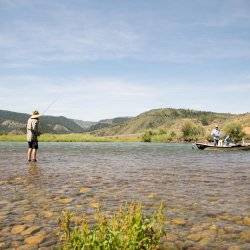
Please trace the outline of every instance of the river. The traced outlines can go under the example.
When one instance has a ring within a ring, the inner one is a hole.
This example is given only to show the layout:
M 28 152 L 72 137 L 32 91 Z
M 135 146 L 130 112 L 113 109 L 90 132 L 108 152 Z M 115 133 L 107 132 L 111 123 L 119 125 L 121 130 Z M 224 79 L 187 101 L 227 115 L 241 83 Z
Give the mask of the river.
M 227 152 L 205 151 L 193 150 L 191 144 L 135 143 L 39 143 L 38 162 L 27 164 L 26 159 L 26 143 L 0 142 L 0 249 L 15 248 L 21 249 L 32 245 L 46 249 L 52 249 L 57 243 L 57 219 L 63 209 L 73 210 L 77 213 L 84 212 L 91 215 L 96 207 L 102 206 L 105 211 L 112 211 L 126 201 L 141 201 L 149 211 L 162 201 L 166 204 L 167 228 L 167 235 L 165 239 L 169 245 L 181 249 L 186 249 L 194 247 L 204 247 L 204 249 L 227 249 L 231 247 L 239 247 L 239 249 L 250 249 L 249 236 L 250 236 L 249 197 L 250 184 L 249 180 L 250 152 L 238 151 Z

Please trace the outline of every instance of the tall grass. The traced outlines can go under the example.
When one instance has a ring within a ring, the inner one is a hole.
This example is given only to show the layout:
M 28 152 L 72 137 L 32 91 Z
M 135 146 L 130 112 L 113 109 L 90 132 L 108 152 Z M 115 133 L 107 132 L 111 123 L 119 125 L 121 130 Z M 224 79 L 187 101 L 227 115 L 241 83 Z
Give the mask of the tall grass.
M 177 140 L 177 133 L 173 131 L 164 131 L 164 134 L 163 131 L 159 131 L 159 133 L 152 136 L 152 141 L 157 142 L 171 142 Z
M 75 134 L 43 134 L 39 137 L 39 141 L 42 142 L 130 142 L 139 141 L 138 137 L 134 136 L 134 137 L 129 136 L 127 137 L 123 136 L 123 137 L 116 136 L 110 137 L 106 137 L 96 136 L 89 134 L 77 133 L 73 133 Z M 0 135 L 0 141 L 18 141 L 23 142 L 21 141 L 26 141 L 26 136 L 24 135 L 6 134 L 8 135 Z
M 184 123 L 181 129 L 183 136 L 184 141 L 195 141 L 203 137 L 205 133 L 204 128 L 202 126 L 196 125 L 192 122 L 190 121 L 188 121 Z
M 1 135 L 0 136 L 0 141 L 17 141 L 22 142 L 26 141 L 26 136 L 24 135 L 8 134 L 3 134 Z
M 148 130 L 150 131 L 146 131 L 142 136 L 142 141 L 145 142 L 151 142 L 153 134 L 152 131 Z
M 98 249 L 107 250 L 136 250 L 143 249 L 148 250 L 157 249 L 159 246 L 161 237 L 165 234 L 164 229 L 165 222 L 164 209 L 162 203 L 157 211 L 148 216 L 146 216 L 143 212 L 141 203 L 132 203 L 123 206 L 110 217 L 99 211 L 96 211 L 94 224 L 89 223 L 89 218 L 83 216 L 81 222 L 77 225 L 73 225 L 72 220 L 73 214 L 69 212 L 63 212 L 63 213 L 59 220 L 59 224 L 61 232 L 62 249 L 66 250 L 75 249 L 79 249 L 94 250 Z
M 225 136 L 229 135 L 231 139 L 235 142 L 239 142 L 240 141 L 245 137 L 246 137 L 246 133 L 243 130 L 243 126 L 239 123 L 235 122 L 231 122 L 224 125 L 223 130 L 225 134 Z

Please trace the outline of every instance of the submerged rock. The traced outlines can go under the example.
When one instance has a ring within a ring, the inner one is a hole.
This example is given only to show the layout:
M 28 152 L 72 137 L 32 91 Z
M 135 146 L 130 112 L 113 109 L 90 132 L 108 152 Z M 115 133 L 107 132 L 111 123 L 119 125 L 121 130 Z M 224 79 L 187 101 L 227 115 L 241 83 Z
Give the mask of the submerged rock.
M 72 217 L 72 221 L 76 224 L 81 224 L 83 220 L 84 219 L 80 216 L 76 216 L 76 215 Z
M 228 246 L 230 247 L 226 250 L 239 250 L 243 249 L 239 246 L 235 246 L 237 245 L 233 246 Z
M 243 224 L 249 226 L 250 226 L 250 217 L 244 217 L 243 220 Z
M 60 203 L 67 204 L 71 202 L 72 202 L 73 198 L 60 198 L 59 201 Z
M 241 231 L 241 229 L 235 226 L 231 225 L 228 225 L 223 228 L 226 233 L 240 233 Z
M 214 239 L 215 238 L 206 237 L 204 238 L 199 241 L 199 245 L 202 246 L 206 246 L 210 244 Z
M 240 235 L 238 234 L 233 233 L 231 234 L 232 233 L 228 234 L 222 235 L 221 234 L 220 239 L 227 242 L 228 241 L 236 240 L 239 239 Z
M 100 204 L 98 203 L 93 203 L 95 202 L 91 203 L 90 202 L 90 206 L 93 208 L 97 208 L 96 209 L 100 207 Z
M 40 231 L 41 229 L 41 227 L 37 226 L 32 226 L 30 227 L 21 233 L 21 235 L 26 236 L 27 235 L 31 235 L 36 233 Z
M 186 222 L 184 219 L 180 218 L 175 218 L 172 220 L 172 224 L 183 226 L 187 223 Z
M 43 211 L 42 214 L 45 218 L 51 218 L 53 216 L 53 212 L 49 211 Z
M 86 193 L 90 191 L 91 189 L 87 187 L 81 187 L 79 191 L 79 193 Z
M 203 223 L 194 225 L 191 229 L 191 232 L 199 232 L 205 229 L 210 227 L 211 225 L 211 223 L 208 223 L 207 222 Z
M 164 238 L 165 241 L 168 241 L 173 242 L 177 240 L 178 240 L 178 236 L 174 234 L 169 233 L 168 232 Z
M 41 243 L 45 240 L 45 235 L 46 237 L 45 233 L 36 233 L 38 234 L 29 237 L 24 240 L 25 243 L 31 245 L 37 245 Z
M 149 199 L 153 199 L 157 197 L 157 194 L 155 193 L 150 193 L 148 196 Z
M 0 215 L 0 221 L 1 221 L 5 220 L 7 216 L 5 215 Z
M 27 227 L 26 225 L 16 225 L 12 228 L 11 233 L 14 234 L 18 234 L 24 231 Z
M 19 245 L 18 250 L 37 250 L 37 247 L 36 246 L 32 246 L 27 244 L 21 246 L 20 247 Z
M 30 221 L 29 222 L 34 220 L 36 217 L 36 215 L 34 214 L 29 214 L 25 216 L 22 218 L 26 221 Z
M 21 244 L 21 243 L 22 242 L 15 240 L 11 242 L 11 246 L 16 249 L 18 249 Z
M 38 249 L 44 248 L 45 249 L 49 249 L 47 247 L 55 246 L 57 244 L 57 240 L 55 239 L 50 239 L 45 241 L 39 245 L 40 248 Z M 55 249 L 54 247 L 53 249 Z
M 240 239 L 246 242 L 250 242 L 250 230 L 246 231 L 243 231 L 240 235 Z
M 6 243 L 2 242 L 0 242 L 0 249 L 4 249 L 8 247 L 7 246 Z
M 201 240 L 202 236 L 202 234 L 200 233 L 193 233 L 189 235 L 188 234 L 187 239 L 194 241 L 198 241 Z
M 178 250 L 179 249 L 175 243 L 171 242 L 164 242 L 161 247 L 163 248 L 161 249 L 174 250 Z

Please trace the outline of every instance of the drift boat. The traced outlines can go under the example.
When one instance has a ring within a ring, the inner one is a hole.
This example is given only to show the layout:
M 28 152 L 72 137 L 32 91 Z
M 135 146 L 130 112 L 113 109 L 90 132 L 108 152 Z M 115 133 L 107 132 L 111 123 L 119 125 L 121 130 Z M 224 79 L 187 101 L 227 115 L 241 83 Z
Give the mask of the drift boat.
M 250 150 L 250 146 L 249 144 L 247 145 L 237 145 L 221 146 L 214 146 L 213 144 L 201 143 L 195 143 L 194 146 L 194 148 L 197 148 L 201 150 Z

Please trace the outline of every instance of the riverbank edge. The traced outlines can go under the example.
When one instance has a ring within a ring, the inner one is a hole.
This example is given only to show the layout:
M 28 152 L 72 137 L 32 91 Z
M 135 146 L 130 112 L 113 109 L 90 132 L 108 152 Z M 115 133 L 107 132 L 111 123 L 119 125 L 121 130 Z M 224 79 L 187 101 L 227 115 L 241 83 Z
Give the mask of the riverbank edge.
M 75 133 L 71 133 L 73 134 L 44 134 L 39 137 L 39 142 L 144 142 L 141 134 L 126 135 L 108 136 L 97 136 L 89 134 Z M 0 135 L 0 142 L 26 142 L 26 135 L 6 134 L 8 135 Z M 171 140 L 167 140 L 163 137 L 162 140 L 158 138 L 155 141 L 153 137 L 152 138 L 151 142 L 155 143 L 159 142 L 160 143 L 186 143 L 187 141 L 176 139 Z M 195 141 L 191 141 L 189 142 L 193 142 Z
M 137 135 L 125 137 L 126 136 L 96 136 L 89 134 L 74 133 L 70 134 L 44 134 L 39 137 L 39 142 L 140 142 L 141 140 L 141 136 Z M 0 141 L 5 142 L 26 142 L 26 135 L 25 135 L 6 134 L 8 135 L 0 135 Z

